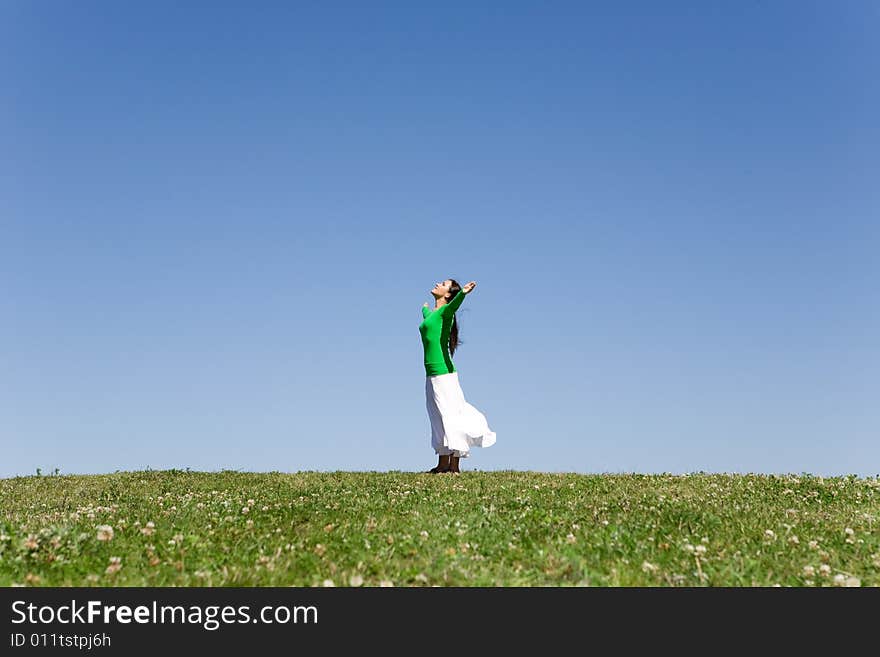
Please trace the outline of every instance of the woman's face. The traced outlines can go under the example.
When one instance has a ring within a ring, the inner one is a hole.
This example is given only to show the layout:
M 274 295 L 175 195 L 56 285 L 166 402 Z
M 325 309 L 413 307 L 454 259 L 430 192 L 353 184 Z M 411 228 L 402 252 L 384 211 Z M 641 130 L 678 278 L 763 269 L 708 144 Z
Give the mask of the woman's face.
M 451 281 L 448 279 L 444 281 L 435 285 L 431 292 L 435 297 L 442 298 L 449 294 L 451 286 Z

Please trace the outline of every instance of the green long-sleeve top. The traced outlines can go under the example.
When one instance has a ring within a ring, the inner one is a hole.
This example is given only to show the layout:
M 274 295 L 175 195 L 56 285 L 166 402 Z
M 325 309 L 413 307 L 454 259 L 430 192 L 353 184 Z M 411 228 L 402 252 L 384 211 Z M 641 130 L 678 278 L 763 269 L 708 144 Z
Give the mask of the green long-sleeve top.
M 449 337 L 454 314 L 464 300 L 465 292 L 459 291 L 451 301 L 434 310 L 423 305 L 423 320 L 419 326 L 424 352 L 424 365 L 427 376 L 451 373 L 456 371 L 449 353 Z

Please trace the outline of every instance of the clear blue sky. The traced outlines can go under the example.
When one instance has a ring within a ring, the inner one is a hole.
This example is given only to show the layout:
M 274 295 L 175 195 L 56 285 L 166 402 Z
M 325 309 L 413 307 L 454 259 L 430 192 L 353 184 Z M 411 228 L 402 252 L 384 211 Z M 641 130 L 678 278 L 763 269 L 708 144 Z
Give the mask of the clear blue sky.
M 592 472 L 778 472 L 875 475 L 880 471 L 880 316 L 877 292 L 880 279 L 880 6 L 875 2 L 191 2 L 39 2 L 7 0 L 0 7 L 0 474 L 87 473 L 149 468 L 272 470 L 425 470 L 433 464 L 418 324 L 433 283 L 450 277 L 479 283 L 459 314 L 463 344 L 454 359 L 466 398 L 487 416 L 499 442 L 472 454 L 465 468 Z

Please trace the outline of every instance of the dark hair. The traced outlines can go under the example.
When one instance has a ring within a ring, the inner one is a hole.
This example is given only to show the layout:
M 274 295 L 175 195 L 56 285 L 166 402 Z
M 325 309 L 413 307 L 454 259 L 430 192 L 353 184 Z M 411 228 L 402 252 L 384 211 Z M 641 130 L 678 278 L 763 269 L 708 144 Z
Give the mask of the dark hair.
M 449 347 L 450 357 L 454 356 L 454 353 L 459 344 L 464 342 L 459 341 L 459 329 L 455 314 L 453 314 L 453 319 L 450 331 L 449 342 Z M 457 294 L 464 294 L 461 290 L 460 284 L 454 279 L 450 278 L 450 291 L 447 303 L 451 302 L 453 298 L 455 298 Z

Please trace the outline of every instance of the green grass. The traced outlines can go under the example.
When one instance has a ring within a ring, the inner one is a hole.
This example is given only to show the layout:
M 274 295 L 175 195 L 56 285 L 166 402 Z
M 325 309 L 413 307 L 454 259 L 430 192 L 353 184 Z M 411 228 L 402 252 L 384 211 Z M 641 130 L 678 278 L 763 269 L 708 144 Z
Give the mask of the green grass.
M 523 472 L 466 472 L 459 476 L 395 472 L 205 473 L 171 470 L 83 476 L 38 476 L 0 479 L 0 585 L 71 586 L 286 586 L 357 585 L 432 586 L 815 586 L 880 584 L 880 478 L 750 475 L 588 475 Z M 99 527 L 112 526 L 112 539 L 99 541 Z

